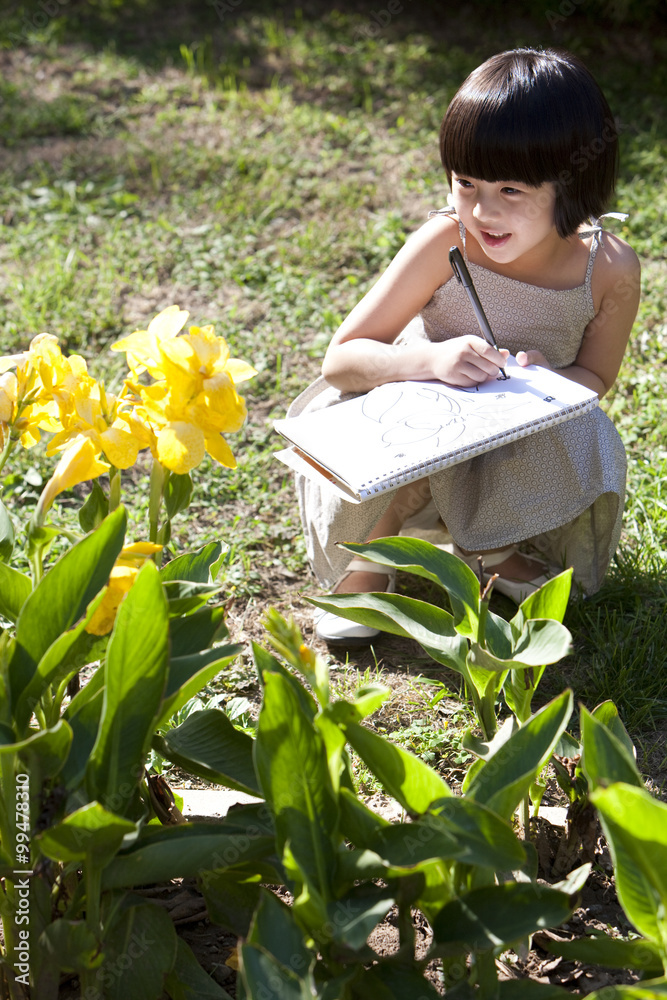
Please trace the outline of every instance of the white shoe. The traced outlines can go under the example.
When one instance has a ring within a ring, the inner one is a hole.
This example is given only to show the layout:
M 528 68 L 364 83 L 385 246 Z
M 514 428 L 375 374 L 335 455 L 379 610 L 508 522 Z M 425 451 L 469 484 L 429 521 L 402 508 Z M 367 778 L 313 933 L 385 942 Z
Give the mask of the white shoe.
M 381 634 L 381 630 L 362 625 L 328 611 L 317 609 L 314 615 L 314 624 L 317 637 L 330 645 L 353 646 L 364 646 L 368 645 Z M 333 590 L 336 594 L 336 589 L 351 572 L 360 571 L 371 573 L 388 578 L 388 582 L 385 593 L 393 593 L 395 583 L 395 569 L 360 558 L 356 558 L 351 561 L 342 577 L 338 580 Z
M 519 604 L 545 584 L 553 575 L 548 565 L 537 558 L 535 561 L 544 569 L 543 573 L 530 580 L 523 580 L 499 576 L 493 581 L 493 589 L 509 597 Z M 454 542 L 453 553 L 477 573 L 479 565 L 477 559 L 482 558 L 484 583 L 488 582 L 493 574 L 486 571 L 502 563 L 518 551 L 518 545 L 514 544 L 497 552 L 465 554 Z

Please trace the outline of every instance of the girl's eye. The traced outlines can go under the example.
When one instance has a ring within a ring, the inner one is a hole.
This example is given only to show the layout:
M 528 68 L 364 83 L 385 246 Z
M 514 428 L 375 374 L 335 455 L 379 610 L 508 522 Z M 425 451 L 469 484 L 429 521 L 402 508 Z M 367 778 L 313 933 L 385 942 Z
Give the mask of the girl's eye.
M 469 180 L 463 178 L 457 177 L 454 182 L 459 186 L 467 189 L 473 186 Z
M 515 194 L 519 194 L 521 193 L 520 189 L 519 189 L 512 187 L 503 187 L 502 189 L 503 193 L 509 194 L 511 195 Z

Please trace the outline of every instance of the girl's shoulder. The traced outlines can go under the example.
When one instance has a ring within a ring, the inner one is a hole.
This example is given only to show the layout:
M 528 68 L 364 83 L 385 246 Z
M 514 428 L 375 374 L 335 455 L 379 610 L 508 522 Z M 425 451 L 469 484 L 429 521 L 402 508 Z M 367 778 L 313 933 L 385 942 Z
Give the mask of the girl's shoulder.
M 613 289 L 618 291 L 619 282 L 626 286 L 636 285 L 638 293 L 641 267 L 639 259 L 636 253 L 624 239 L 608 231 L 603 230 L 598 237 L 598 245 L 592 277 L 593 292 L 595 298 L 603 296 Z
M 597 255 L 598 265 L 609 272 L 640 270 L 640 263 L 637 254 L 624 239 L 606 230 L 602 230 L 598 238 L 599 244 Z
M 455 244 L 461 247 L 460 227 L 458 218 L 445 210 L 440 210 L 436 212 L 430 212 L 427 220 L 411 234 L 408 241 L 416 249 L 420 248 L 426 250 L 436 249 L 440 250 L 442 245 L 448 248 Z

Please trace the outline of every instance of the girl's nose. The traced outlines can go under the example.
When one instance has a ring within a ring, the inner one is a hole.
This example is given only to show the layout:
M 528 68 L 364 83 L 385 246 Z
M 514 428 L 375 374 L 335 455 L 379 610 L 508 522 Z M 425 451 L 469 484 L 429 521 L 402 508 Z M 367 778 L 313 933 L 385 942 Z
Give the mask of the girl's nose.
M 477 200 L 472 213 L 474 218 L 480 222 L 489 221 L 499 215 L 498 206 L 496 200 L 493 196 L 489 195 L 482 196 L 480 195 Z

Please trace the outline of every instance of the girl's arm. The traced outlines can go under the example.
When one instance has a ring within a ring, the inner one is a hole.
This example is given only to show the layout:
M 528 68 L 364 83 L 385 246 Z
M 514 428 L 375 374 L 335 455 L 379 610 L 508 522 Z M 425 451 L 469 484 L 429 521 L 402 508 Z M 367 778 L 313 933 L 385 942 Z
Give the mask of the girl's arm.
M 580 349 L 574 364 L 557 372 L 594 390 L 602 398 L 614 384 L 619 371 L 639 305 L 640 287 L 640 266 L 636 254 L 624 241 L 609 233 L 604 233 L 597 255 L 593 275 L 593 295 L 601 302 L 598 311 L 586 328 Z M 517 361 L 522 365 L 535 364 L 551 368 L 539 350 L 517 353 Z
M 409 239 L 377 282 L 351 312 L 333 337 L 324 359 L 322 371 L 328 382 L 344 391 L 365 391 L 389 381 L 438 379 L 454 385 L 470 386 L 496 375 L 508 353 L 495 350 L 480 337 L 470 336 L 455 338 L 438 344 L 423 340 L 408 346 L 395 346 L 393 341 L 429 300 L 436 289 L 452 277 L 448 257 L 449 247 L 459 243 L 458 224 L 450 218 L 436 217 L 428 222 Z

